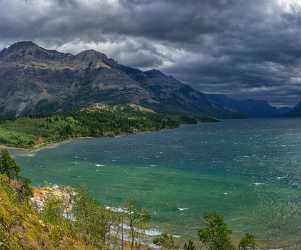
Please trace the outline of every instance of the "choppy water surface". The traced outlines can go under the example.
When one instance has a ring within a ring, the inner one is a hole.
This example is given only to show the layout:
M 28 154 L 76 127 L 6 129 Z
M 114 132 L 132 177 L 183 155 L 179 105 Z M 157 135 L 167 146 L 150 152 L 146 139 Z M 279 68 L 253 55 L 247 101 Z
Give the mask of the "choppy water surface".
M 37 186 L 46 182 L 51 183 L 76 186 L 86 186 L 97 199 L 109 206 L 120 206 L 126 200 L 132 198 L 150 211 L 154 223 L 158 224 L 162 230 L 170 230 L 179 235 L 195 234 L 201 223 L 201 215 L 207 211 L 216 211 L 223 214 L 235 233 L 252 232 L 262 238 L 275 240 L 284 239 L 292 241 L 301 239 L 301 120 L 278 120 L 236 120 L 214 123 L 184 126 L 178 129 L 113 138 L 81 139 L 33 154 L 23 155 L 15 152 L 17 160 L 22 167 L 24 175 L 30 177 Z

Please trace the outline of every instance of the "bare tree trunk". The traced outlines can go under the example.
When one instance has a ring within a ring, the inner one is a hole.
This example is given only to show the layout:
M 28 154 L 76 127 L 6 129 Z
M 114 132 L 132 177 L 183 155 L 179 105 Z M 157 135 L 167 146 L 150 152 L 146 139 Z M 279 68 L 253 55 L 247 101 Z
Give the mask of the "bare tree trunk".
M 134 248 L 135 237 L 135 233 L 133 225 L 130 225 L 131 230 L 130 228 L 131 232 L 131 250 L 135 249 Z
M 121 230 L 121 250 L 124 250 L 124 228 L 123 227 L 124 219 L 122 214 L 121 227 L 122 227 Z

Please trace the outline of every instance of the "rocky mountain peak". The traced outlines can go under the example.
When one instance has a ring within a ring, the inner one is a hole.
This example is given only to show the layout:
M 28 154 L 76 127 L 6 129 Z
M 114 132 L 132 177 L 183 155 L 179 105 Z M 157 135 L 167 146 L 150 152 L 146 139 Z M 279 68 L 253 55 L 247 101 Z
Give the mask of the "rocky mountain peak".
M 76 55 L 45 49 L 28 40 L 14 44 L 0 52 L 0 116 L 7 117 L 14 117 L 32 114 L 43 114 L 67 111 L 84 108 L 96 103 L 113 104 L 122 104 L 126 103 L 138 105 L 159 112 L 191 114 L 203 117 L 221 117 L 230 116 L 234 114 L 216 105 L 212 105 L 203 94 L 175 79 L 157 70 L 146 71 L 146 72 L 119 64 L 102 53 L 94 50 L 86 50 Z
M 76 55 L 76 58 L 84 62 L 84 61 L 93 62 L 101 61 L 106 64 L 110 66 L 116 65 L 117 63 L 116 61 L 112 59 L 107 57 L 105 54 L 95 50 L 85 50 Z
M 102 58 L 107 58 L 107 56 L 105 54 L 95 50 L 91 49 L 89 50 L 85 50 L 81 52 L 76 56 L 81 57 L 89 57 L 93 58 L 91 57 Z
M 6 48 L 0 52 L 0 60 L 5 61 L 26 61 L 34 59 L 59 59 L 67 56 L 70 54 L 65 54 L 58 52 L 54 50 L 48 50 L 41 47 L 31 41 L 21 41 L 23 42 L 18 42 Z
M 23 42 L 19 42 L 15 43 L 2 51 L 1 54 L 2 55 L 14 54 L 19 53 L 26 53 L 35 51 L 40 50 L 44 50 L 42 51 L 46 50 L 40 47 L 36 44 L 31 41 L 21 41 Z
M 17 42 L 13 44 L 9 47 L 9 49 L 13 49 L 28 48 L 41 48 L 38 45 L 31 41 L 19 41 L 21 42 Z
M 145 71 L 145 72 L 148 76 L 155 77 L 165 77 L 167 76 L 160 71 L 156 69 L 152 69 L 152 70 Z

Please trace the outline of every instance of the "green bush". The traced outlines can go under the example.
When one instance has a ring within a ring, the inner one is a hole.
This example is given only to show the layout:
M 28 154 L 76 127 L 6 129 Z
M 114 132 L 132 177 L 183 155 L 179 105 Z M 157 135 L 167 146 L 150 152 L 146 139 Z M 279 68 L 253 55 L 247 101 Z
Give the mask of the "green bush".
M 241 239 L 241 240 L 239 244 L 239 250 L 255 250 L 256 248 L 256 244 L 255 237 L 252 235 L 248 233 Z
M 176 245 L 174 239 L 172 235 L 167 233 L 163 233 L 162 235 L 157 238 L 156 237 L 153 241 L 153 243 L 161 247 L 166 250 L 175 250 L 179 249 Z

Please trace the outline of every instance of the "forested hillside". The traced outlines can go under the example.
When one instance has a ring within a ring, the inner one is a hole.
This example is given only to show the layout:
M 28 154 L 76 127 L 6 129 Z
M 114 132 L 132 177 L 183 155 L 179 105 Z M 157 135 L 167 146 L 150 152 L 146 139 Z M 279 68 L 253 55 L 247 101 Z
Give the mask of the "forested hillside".
M 139 132 L 152 131 L 169 128 L 174 128 L 178 126 L 182 123 L 195 123 L 199 120 L 185 116 L 172 116 L 164 114 L 159 114 L 147 109 L 134 105 L 117 105 L 113 106 L 103 105 L 95 105 L 85 109 L 72 112 L 43 116 L 25 117 L 12 120 L 4 120 L 0 122 L 0 144 L 13 147 L 26 148 L 31 148 L 44 146 L 50 143 L 54 143 L 73 138 L 82 137 L 113 136 L 123 134 L 127 134 Z

